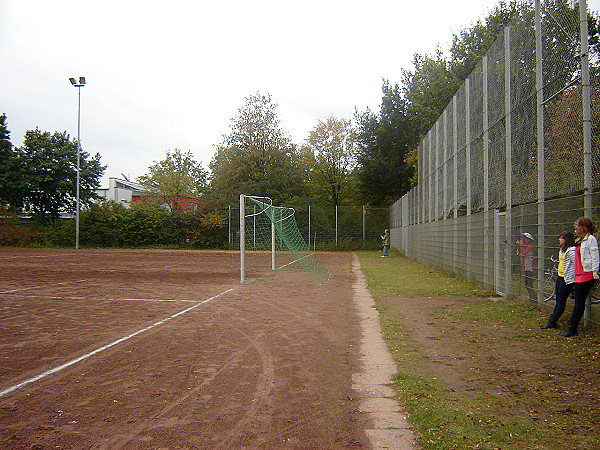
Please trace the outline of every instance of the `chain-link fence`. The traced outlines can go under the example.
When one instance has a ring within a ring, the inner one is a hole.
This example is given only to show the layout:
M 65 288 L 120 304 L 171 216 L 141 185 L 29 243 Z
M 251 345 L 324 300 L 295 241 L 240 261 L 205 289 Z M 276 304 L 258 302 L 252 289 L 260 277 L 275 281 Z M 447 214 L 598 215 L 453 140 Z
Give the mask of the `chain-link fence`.
M 600 159 L 598 129 L 600 125 L 600 69 L 597 56 L 588 54 L 586 4 L 549 1 L 514 19 L 473 71 L 419 146 L 419 185 L 392 206 L 392 245 L 420 261 L 454 271 L 505 295 L 526 295 L 515 250 L 516 239 L 525 231 L 535 237 L 534 298 L 542 305 L 546 305 L 543 286 L 554 264 L 550 258 L 557 253 L 559 231 L 572 230 L 573 221 L 580 216 L 589 216 L 598 226 L 600 216 L 598 190 L 600 183 Z M 599 312 L 589 308 L 586 319 L 598 321 Z

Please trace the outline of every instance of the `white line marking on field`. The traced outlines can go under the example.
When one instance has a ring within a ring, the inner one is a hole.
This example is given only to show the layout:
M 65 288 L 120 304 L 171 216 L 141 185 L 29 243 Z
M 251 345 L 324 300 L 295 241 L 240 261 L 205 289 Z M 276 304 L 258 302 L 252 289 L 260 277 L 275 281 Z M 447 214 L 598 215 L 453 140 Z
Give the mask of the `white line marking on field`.
M 233 287 L 205 300 L 199 302 L 194 305 L 165 318 L 155 323 L 126 336 L 83 355 L 54 368 L 50 369 L 24 381 L 0 391 L 0 397 L 4 396 L 26 385 L 37 381 L 48 376 L 58 372 L 86 359 L 140 334 L 153 328 L 163 324 L 188 312 L 217 298 L 235 289 Z
M 127 301 L 150 302 L 166 302 L 197 303 L 197 300 L 181 299 L 167 299 L 135 298 L 118 298 L 100 297 L 96 298 L 92 297 L 64 296 L 54 296 L 30 294 L 16 294 L 6 291 L 4 292 L 0 292 L 0 295 L 4 294 L 10 297 L 22 299 L 23 298 L 39 298 L 51 300 L 83 300 L 106 301 Z
M 70 256 L 74 256 L 77 254 L 59 254 L 37 255 L 32 255 L 22 254 L 24 255 L 6 256 L 1 256 L 0 259 L 5 259 L 3 260 L 10 259 L 20 259 L 39 258 L 44 258 L 59 257 Z
M 0 291 L 0 294 L 4 294 L 9 293 L 21 291 L 36 289 L 45 288 L 50 286 L 63 285 L 74 283 L 81 283 L 87 281 L 85 280 L 76 280 L 78 281 L 68 282 L 63 282 L 46 284 L 42 285 L 23 288 L 14 289 L 2 291 Z

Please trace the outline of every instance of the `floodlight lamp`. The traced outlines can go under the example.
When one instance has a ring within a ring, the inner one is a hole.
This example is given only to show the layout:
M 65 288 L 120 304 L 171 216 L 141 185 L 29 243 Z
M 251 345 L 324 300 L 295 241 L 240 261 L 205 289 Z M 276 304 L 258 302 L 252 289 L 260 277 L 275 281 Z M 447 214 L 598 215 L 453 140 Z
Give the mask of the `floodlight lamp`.
M 69 78 L 69 80 L 73 86 L 76 86 L 77 82 L 75 79 L 76 78 Z
M 85 77 L 79 77 L 79 84 L 81 85 L 85 85 L 86 83 Z

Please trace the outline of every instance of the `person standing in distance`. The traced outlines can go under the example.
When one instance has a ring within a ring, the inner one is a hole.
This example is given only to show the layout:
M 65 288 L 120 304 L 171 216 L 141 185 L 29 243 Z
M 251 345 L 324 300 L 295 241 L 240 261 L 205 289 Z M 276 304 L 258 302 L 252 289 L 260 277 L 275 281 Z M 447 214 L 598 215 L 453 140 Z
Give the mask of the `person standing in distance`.
M 382 240 L 382 247 L 383 253 L 382 257 L 388 257 L 389 253 L 390 241 L 390 234 L 388 229 L 384 229 L 384 235 L 380 236 Z
M 532 244 L 533 240 L 533 236 L 529 232 L 524 232 L 516 242 L 516 251 L 520 258 L 520 264 L 524 279 L 524 285 L 528 293 L 529 299 L 535 301 L 536 297 L 533 287 L 533 279 L 534 263 L 533 248 Z
M 575 259 L 575 284 L 574 288 L 575 304 L 566 329 L 560 335 L 566 337 L 570 337 L 577 334 L 579 323 L 584 313 L 586 300 L 594 284 L 599 277 L 598 272 L 600 261 L 600 257 L 597 238 L 594 235 L 594 229 L 592 221 L 588 218 L 584 217 L 580 217 L 574 223 L 574 231 L 576 236 Z

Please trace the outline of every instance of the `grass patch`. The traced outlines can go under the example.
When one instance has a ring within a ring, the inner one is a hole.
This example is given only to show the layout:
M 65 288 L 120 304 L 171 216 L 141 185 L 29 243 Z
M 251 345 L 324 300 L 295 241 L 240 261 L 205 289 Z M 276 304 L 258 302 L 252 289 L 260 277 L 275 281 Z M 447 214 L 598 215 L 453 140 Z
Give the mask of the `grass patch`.
M 434 380 L 429 379 L 418 374 L 405 372 L 397 374 L 395 382 L 401 393 L 401 400 L 410 412 L 410 422 L 418 428 L 417 444 L 423 449 L 491 449 L 511 447 L 516 448 L 525 448 L 524 441 L 532 438 L 535 432 L 534 422 L 529 421 L 522 423 L 507 423 L 494 416 L 482 414 L 473 409 L 468 409 L 465 404 L 448 398 L 446 389 Z
M 368 280 L 369 288 L 375 299 L 400 295 L 411 296 L 432 296 L 449 295 L 453 296 L 488 297 L 493 294 L 475 284 L 457 277 L 451 273 L 429 267 L 407 258 L 396 252 L 390 252 L 390 258 L 381 258 L 379 254 L 374 252 L 358 252 L 361 262 L 363 272 Z
M 466 321 L 477 322 L 490 322 L 515 325 L 522 328 L 531 326 L 533 324 L 537 324 L 540 320 L 539 312 L 531 305 L 503 300 L 488 300 L 472 304 L 467 305 L 461 310 L 453 313 L 453 317 Z

